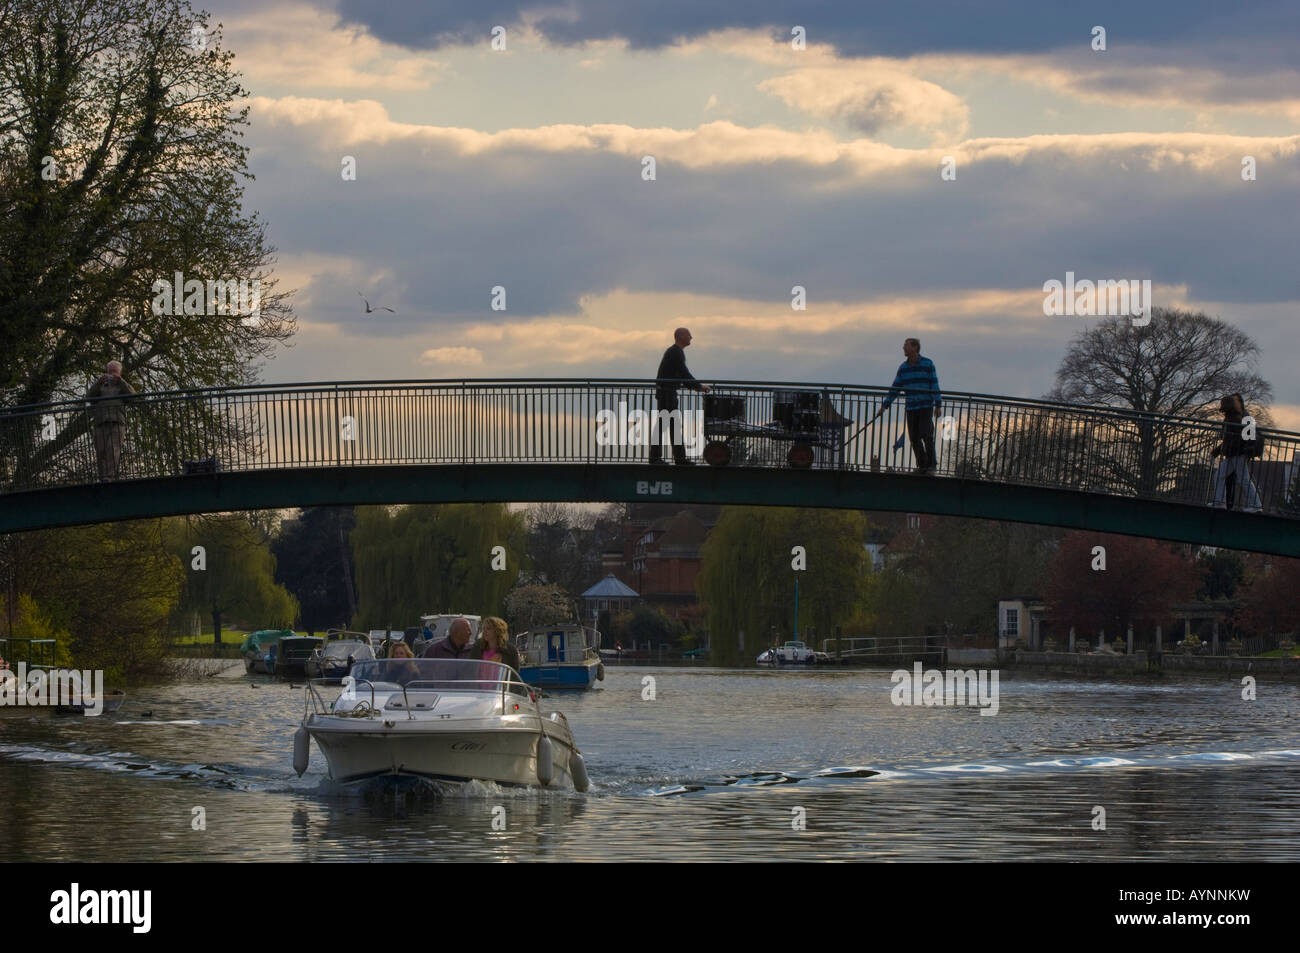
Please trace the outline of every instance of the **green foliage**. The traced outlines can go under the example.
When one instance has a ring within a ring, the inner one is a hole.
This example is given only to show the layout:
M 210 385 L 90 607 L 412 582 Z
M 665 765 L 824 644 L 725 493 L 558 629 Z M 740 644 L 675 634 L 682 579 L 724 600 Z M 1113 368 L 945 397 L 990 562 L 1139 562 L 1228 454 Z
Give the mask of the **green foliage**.
M 206 622 L 216 613 L 254 629 L 292 627 L 298 611 L 297 601 L 285 588 L 275 582 L 275 559 L 263 534 L 242 514 L 220 514 L 168 520 L 167 525 L 168 546 L 185 567 L 185 582 L 176 611 L 176 618 L 186 618 L 197 611 Z M 196 568 L 195 546 L 203 547 L 203 569 Z
M 886 568 L 872 578 L 867 602 L 879 634 L 891 636 L 919 636 L 927 633 L 972 632 L 989 637 L 995 635 L 997 602 L 1006 596 L 1037 593 L 1046 563 L 1054 553 L 1058 530 L 1013 523 L 967 519 L 937 518 L 927 524 L 923 532 L 905 531 L 891 540 Z
M 703 565 L 696 586 L 707 608 L 713 656 L 722 665 L 742 661 L 738 633 L 745 632 L 745 657 L 754 649 L 766 645 L 774 628 L 780 638 L 795 630 L 794 606 L 795 576 L 799 576 L 799 633 L 814 627 L 818 638 L 830 637 L 836 625 L 848 619 L 864 583 L 866 517 L 860 512 L 762 507 L 726 507 L 703 548 Z M 806 552 L 806 571 L 792 569 L 792 548 L 801 545 Z
M 111 683 L 159 676 L 170 642 L 169 628 L 185 579 L 179 558 L 168 548 L 161 521 L 137 521 L 47 531 L 23 535 L 15 565 L 11 567 L 16 591 L 28 594 L 41 607 L 51 629 L 68 633 L 72 664 L 79 668 L 102 669 Z
M 612 638 L 608 636 L 604 639 L 606 646 L 616 641 L 629 645 L 642 645 L 648 642 L 654 645 L 675 645 L 686 641 L 686 630 L 682 624 L 657 608 L 641 602 L 629 612 L 619 614 L 613 621 Z
M 423 613 L 460 612 L 482 615 L 500 614 L 502 600 L 515 581 L 525 549 L 525 527 L 522 515 L 510 512 L 504 504 L 409 505 L 400 508 L 364 507 L 356 509 L 356 524 L 351 534 L 359 608 L 352 627 L 362 629 L 413 625 Z M 492 549 L 498 545 L 506 549 L 506 570 L 492 570 Z
M 217 26 L 183 0 L 101 0 L 72 4 L 57 0 L 30 0 L 0 6 L 0 321 L 0 400 L 15 404 L 79 395 L 108 358 L 119 358 L 139 390 L 252 382 L 261 356 L 294 330 L 286 294 L 275 292 L 264 224 L 241 211 L 248 148 L 242 141 L 249 108 L 238 103 L 246 96 Z M 155 315 L 153 281 L 170 280 L 177 271 L 186 279 L 261 281 L 261 320 L 245 324 L 240 315 Z M 205 32 L 205 49 L 195 51 L 191 29 L 197 22 Z
M 517 633 L 530 628 L 574 621 L 572 602 L 560 586 L 554 584 L 518 586 L 506 596 L 503 603 L 503 615 L 512 633 Z
M 42 610 L 29 594 L 18 594 L 15 604 L 12 628 L 9 619 L 9 607 L 5 598 L 0 596 L 0 636 L 13 639 L 56 640 L 55 652 L 43 655 L 38 652 L 29 652 L 30 647 L 22 643 L 12 642 L 3 654 L 12 667 L 22 660 L 32 665 L 44 657 L 55 667 L 68 667 L 72 666 L 71 640 L 67 630 L 58 628 L 47 613 Z

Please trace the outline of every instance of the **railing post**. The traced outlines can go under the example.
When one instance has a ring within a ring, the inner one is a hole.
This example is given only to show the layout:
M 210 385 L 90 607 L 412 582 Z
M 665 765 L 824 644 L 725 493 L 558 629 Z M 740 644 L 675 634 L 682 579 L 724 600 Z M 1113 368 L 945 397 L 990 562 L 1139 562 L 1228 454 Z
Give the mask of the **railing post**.
M 341 444 L 342 440 L 341 436 L 342 422 L 342 418 L 340 413 L 339 394 L 339 386 L 336 382 L 334 385 L 334 426 L 333 426 L 335 450 L 335 466 L 342 466 Z

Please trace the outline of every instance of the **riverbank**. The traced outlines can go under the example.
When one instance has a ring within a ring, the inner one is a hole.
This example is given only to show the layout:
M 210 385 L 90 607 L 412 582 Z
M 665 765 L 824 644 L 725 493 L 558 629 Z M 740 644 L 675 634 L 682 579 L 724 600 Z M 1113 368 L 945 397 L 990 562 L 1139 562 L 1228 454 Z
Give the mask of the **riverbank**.
M 165 670 L 164 681 L 187 681 L 213 677 L 230 670 L 238 669 L 243 670 L 243 660 L 222 658 L 202 658 L 170 657 L 164 660 Z
M 995 665 L 1002 669 L 1077 675 L 1160 677 L 1167 675 L 1235 674 L 1282 680 L 1300 676 L 1300 657 L 1220 656 L 1187 655 L 1168 653 L 1155 655 L 1139 652 L 1131 656 L 1105 654 L 982 649 L 952 649 L 947 652 L 946 665 L 950 667 Z

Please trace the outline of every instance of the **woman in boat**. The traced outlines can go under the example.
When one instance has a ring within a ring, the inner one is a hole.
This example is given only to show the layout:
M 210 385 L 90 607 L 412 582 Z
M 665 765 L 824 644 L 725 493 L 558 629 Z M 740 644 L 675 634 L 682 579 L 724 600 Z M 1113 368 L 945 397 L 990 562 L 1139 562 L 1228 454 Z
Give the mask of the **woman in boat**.
M 495 661 L 506 665 L 517 673 L 519 669 L 520 661 L 517 649 L 510 643 L 507 624 L 500 617 L 488 617 L 482 621 L 481 634 L 471 651 L 470 657 L 487 661 Z
M 397 683 L 404 685 L 418 676 L 419 672 L 410 648 L 403 642 L 395 642 L 391 648 L 389 659 L 405 661 L 393 661 L 388 667 L 388 672 Z

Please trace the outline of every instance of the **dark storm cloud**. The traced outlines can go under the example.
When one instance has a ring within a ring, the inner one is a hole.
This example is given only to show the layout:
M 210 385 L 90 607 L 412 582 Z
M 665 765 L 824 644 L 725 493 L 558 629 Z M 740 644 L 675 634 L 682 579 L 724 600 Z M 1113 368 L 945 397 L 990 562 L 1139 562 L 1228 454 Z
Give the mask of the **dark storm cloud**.
M 935 168 L 912 168 L 854 180 L 845 168 L 786 161 L 686 168 L 661 157 L 658 182 L 642 182 L 638 158 L 597 150 L 536 150 L 516 146 L 463 154 L 445 139 L 403 138 L 376 147 L 341 146 L 324 156 L 315 136 L 330 136 L 328 127 L 254 126 L 256 182 L 249 197 L 275 229 L 271 239 L 298 254 L 353 257 L 370 272 L 391 271 L 408 304 L 447 322 L 495 317 L 486 307 L 492 286 L 506 286 L 511 318 L 576 313 L 582 297 L 617 289 L 718 295 L 753 301 L 788 301 L 792 284 L 803 284 L 816 301 L 839 301 L 976 288 L 1028 289 L 1072 270 L 1079 276 L 1152 278 L 1157 284 L 1185 284 L 1194 299 L 1243 302 L 1300 299 L 1293 261 L 1294 209 L 1300 196 L 1300 168 L 1293 157 L 1265 160 L 1260 182 L 1242 183 L 1234 158 L 1201 171 L 1168 160 L 1154 171 L 1143 157 L 1153 146 L 1102 145 L 1098 154 L 1072 154 L 1069 147 L 1034 150 L 1020 162 L 988 157 L 963 167 L 956 182 L 942 183 Z M 340 182 L 337 154 L 358 156 L 358 181 Z M 339 286 L 337 296 L 355 298 L 355 289 Z
M 561 4 L 520 0 L 320 0 L 385 41 L 417 48 L 486 41 L 492 25 L 516 26 L 527 15 L 547 39 L 558 44 L 574 44 L 589 40 L 625 39 L 635 48 L 654 48 L 728 27 L 770 29 L 774 38 L 789 40 L 792 24 L 806 27 L 810 42 L 831 44 L 846 56 L 905 56 L 930 52 L 1036 53 L 1088 43 L 1093 25 L 1105 25 L 1111 49 L 1138 46 L 1188 50 L 1189 63 L 1232 72 L 1300 64 L 1300 8 L 1291 0 L 1268 0 L 1230 4 L 1217 0 L 1166 0 L 1138 3 L 1127 0 L 1093 0 L 1086 4 L 1059 4 L 1030 0 L 925 0 L 921 2 L 798 2 L 791 0 L 670 0 L 662 3 L 621 0 L 570 0 Z

